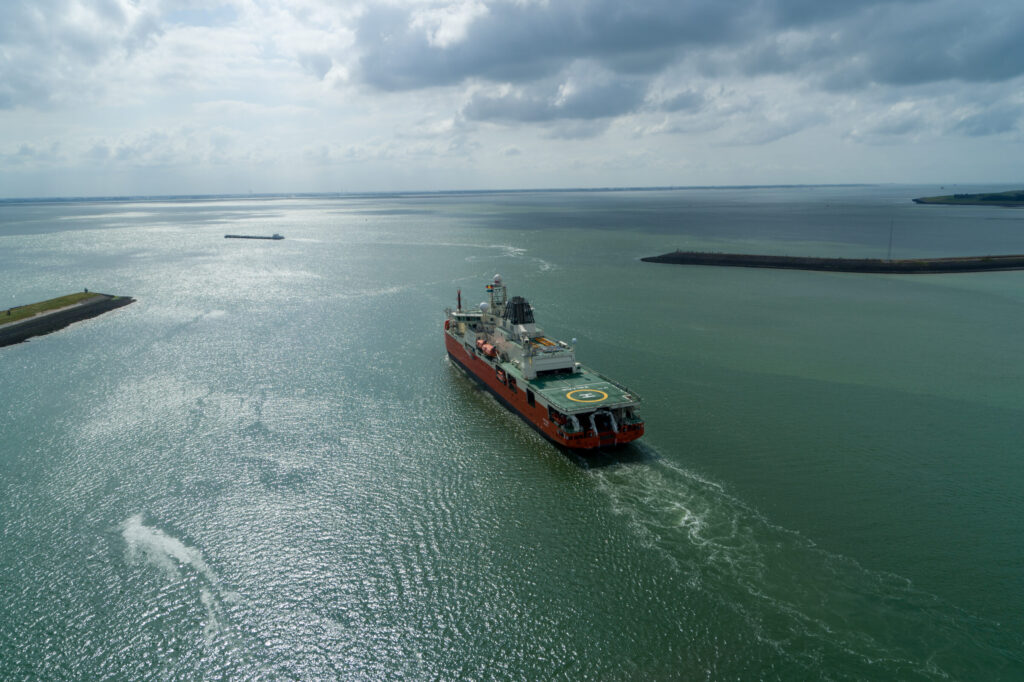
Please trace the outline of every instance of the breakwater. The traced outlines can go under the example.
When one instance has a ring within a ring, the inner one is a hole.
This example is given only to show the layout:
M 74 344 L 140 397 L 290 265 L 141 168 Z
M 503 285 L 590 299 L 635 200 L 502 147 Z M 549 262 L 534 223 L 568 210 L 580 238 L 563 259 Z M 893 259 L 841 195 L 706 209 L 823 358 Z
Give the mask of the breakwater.
M 891 260 L 881 259 L 827 258 L 681 251 L 676 251 L 656 256 L 641 258 L 644 262 L 696 265 L 812 270 L 840 272 L 905 274 L 929 274 L 1024 269 L 1024 254 L 1010 255 Z
M 69 306 L 46 311 L 14 322 L 3 324 L 3 313 L 0 311 L 0 347 L 19 343 L 33 337 L 57 331 L 75 322 L 91 318 L 134 302 L 134 298 L 99 293 L 91 297 Z
M 913 198 L 913 203 L 922 204 L 976 205 L 1008 207 L 1024 207 L 1024 190 L 1013 190 L 1013 191 L 994 193 L 981 193 L 973 194 L 961 193 L 949 195 Z

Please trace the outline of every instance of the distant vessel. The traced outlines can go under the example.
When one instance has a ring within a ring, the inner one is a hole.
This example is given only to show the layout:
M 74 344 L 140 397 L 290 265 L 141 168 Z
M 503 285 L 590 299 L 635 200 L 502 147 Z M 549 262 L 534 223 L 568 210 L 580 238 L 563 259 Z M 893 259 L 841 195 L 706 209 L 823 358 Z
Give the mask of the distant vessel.
M 576 362 L 574 347 L 565 342 L 547 338 L 536 324 L 531 305 L 522 297 L 507 298 L 507 288 L 496 274 L 492 283 L 486 286 L 490 301 L 479 304 L 478 310 L 462 310 L 460 290 L 457 309 L 447 309 L 444 327 L 446 349 L 451 359 L 498 398 L 503 405 L 518 415 L 554 443 L 572 449 L 586 450 L 624 444 L 643 436 L 645 424 L 635 411 L 641 401 L 631 391 L 603 375 Z
M 237 235 L 229 234 L 225 235 L 225 238 L 245 239 L 257 239 L 280 240 L 284 239 L 283 234 L 275 233 L 271 236 L 249 235 Z

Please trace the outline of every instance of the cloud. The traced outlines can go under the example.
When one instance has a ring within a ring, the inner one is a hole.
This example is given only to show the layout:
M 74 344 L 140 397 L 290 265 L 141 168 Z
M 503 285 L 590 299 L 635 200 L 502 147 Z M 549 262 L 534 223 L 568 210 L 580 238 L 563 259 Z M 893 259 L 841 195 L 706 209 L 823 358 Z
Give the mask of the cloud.
M 787 113 L 779 116 L 755 116 L 744 121 L 742 125 L 736 126 L 726 144 L 733 145 L 762 145 L 779 140 L 827 122 L 827 118 L 823 114 L 814 112 L 808 113 L 797 112 L 792 114 Z
M 212 4 L 186 0 L 169 3 L 162 0 L 38 0 L 34 2 L 0 2 L 0 109 L 51 109 L 106 101 L 109 94 L 140 100 L 173 91 L 178 95 L 207 88 L 219 90 L 217 96 L 234 95 L 243 88 L 253 88 L 263 100 L 281 86 L 290 86 L 298 73 L 322 81 L 331 74 L 343 79 L 348 71 L 339 59 L 354 39 L 349 26 L 358 10 L 348 7 L 339 8 L 314 0 L 301 2 L 238 0 Z M 264 80 L 275 82 L 261 90 L 253 85 Z
M 279 179 L 343 184 L 327 171 L 358 169 L 350 187 L 372 172 L 384 188 L 388 178 L 444 183 L 439 167 L 459 178 L 511 187 L 504 173 L 520 171 L 521 182 L 630 184 L 630 173 L 643 174 L 645 183 L 709 179 L 706 168 L 771 168 L 800 163 L 800 173 L 823 163 L 838 180 L 846 158 L 857 164 L 896 146 L 958 150 L 986 147 L 1010 157 L 1005 144 L 1024 139 L 1024 5 L 1017 0 L 991 0 L 975 6 L 952 0 L 644 0 L 362 0 L 354 4 L 319 0 L 0 0 L 0 151 L 7 193 L 18 173 L 72 168 L 89 182 L 105 173 L 174 168 L 178 177 L 249 177 L 251 166 L 273 166 Z M 756 157 L 767 143 L 779 153 L 763 164 Z
M 562 119 L 592 120 L 617 116 L 631 112 L 643 103 L 647 82 L 634 78 L 618 77 L 587 65 L 575 65 L 566 73 L 533 86 L 522 88 L 499 88 L 497 92 L 477 91 L 461 111 L 467 119 L 479 121 L 524 122 L 546 122 Z
M 894 137 L 914 137 L 932 128 L 931 115 L 931 108 L 910 102 L 901 102 L 886 108 L 873 111 L 858 125 L 848 132 L 848 139 L 869 144 L 889 144 Z
M 362 52 L 359 73 L 364 82 L 381 89 L 398 90 L 456 84 L 473 77 L 492 81 L 520 83 L 550 77 L 580 59 L 601 61 L 607 68 L 624 73 L 655 73 L 675 57 L 679 48 L 691 44 L 713 44 L 752 30 L 747 21 L 751 14 L 744 3 L 734 0 L 685 2 L 657 0 L 636 5 L 609 0 L 580 3 L 545 2 L 541 3 L 498 1 L 476 10 L 470 18 L 462 11 L 457 40 L 438 41 L 436 32 L 419 18 L 423 15 L 414 8 L 387 6 L 370 7 L 357 26 L 357 44 Z
M 687 90 L 663 98 L 657 105 L 659 109 L 670 112 L 685 111 L 694 111 L 700 108 L 704 105 L 706 100 L 704 95 L 693 90 Z
M 984 10 L 965 9 L 947 0 L 918 1 L 854 0 L 841 3 L 824 3 L 807 0 L 770 0 L 754 3 L 738 0 L 652 0 L 642 3 L 600 0 L 582 3 L 494 0 L 487 2 L 434 3 L 424 10 L 419 4 L 371 6 L 356 25 L 356 43 L 361 52 L 359 75 L 365 83 L 388 91 L 457 84 L 469 79 L 521 83 L 551 77 L 578 60 L 594 61 L 619 74 L 652 75 L 681 60 L 705 57 L 717 50 L 738 56 L 732 68 L 790 72 L 815 66 L 804 58 L 824 54 L 839 60 L 883 51 L 887 43 L 880 40 L 895 32 L 905 37 L 923 34 L 926 45 L 914 45 L 917 54 L 934 56 L 946 45 L 931 42 L 930 35 L 958 29 L 964 38 L 1013 6 L 1006 0 Z M 935 73 L 951 73 L 949 65 L 934 64 Z M 879 38 L 866 47 L 857 42 L 866 36 Z M 1005 43 L 1014 34 L 1011 28 L 1001 31 Z M 1019 65 L 1007 69 L 1007 74 L 1020 73 Z
M 304 70 L 317 78 L 322 80 L 330 70 L 332 66 L 332 59 L 328 54 L 318 53 L 303 52 L 298 55 L 298 60 Z
M 634 4 L 610 0 L 576 3 L 496 1 L 487 2 L 434 3 L 426 9 L 393 5 L 370 7 L 356 26 L 356 45 L 360 53 L 355 76 L 368 86 L 391 91 L 480 84 L 463 111 L 470 119 L 527 123 L 626 115 L 641 109 L 637 94 L 645 91 L 659 75 L 682 64 L 692 64 L 701 77 L 720 80 L 777 75 L 792 77 L 828 93 L 857 92 L 877 86 L 900 87 L 940 82 L 990 82 L 1014 79 L 1024 74 L 1024 8 L 1007 0 L 972 7 L 952 0 L 864 0 L 827 4 L 810 0 L 769 0 L 757 3 L 728 0 L 655 1 Z M 559 103 L 551 82 L 565 83 L 565 75 L 583 62 L 612 75 L 603 84 L 588 84 L 577 103 Z M 699 95 L 684 86 L 656 104 L 667 111 L 689 110 L 705 104 Z
M 838 19 L 826 15 L 823 22 L 791 22 L 773 31 L 766 31 L 737 51 L 714 55 L 711 60 L 721 74 L 731 69 L 751 75 L 766 73 L 790 73 L 815 82 L 832 91 L 857 91 L 877 84 L 896 87 L 947 81 L 974 82 L 993 82 L 1009 80 L 1024 74 L 1024 10 L 1014 3 L 997 0 L 979 5 L 968 5 L 950 0 L 929 0 L 918 2 L 868 3 Z
M 488 14 L 488 8 L 482 1 L 470 0 L 465 2 L 437 7 L 419 8 L 413 9 L 409 27 L 414 31 L 422 31 L 431 47 L 444 49 L 465 39 L 470 26 L 475 20 Z
M 548 128 L 544 135 L 547 139 L 564 140 L 582 140 L 596 137 L 606 132 L 610 125 L 610 120 L 605 119 L 601 120 L 574 120 L 558 121 Z
M 1019 128 L 1024 117 L 1024 106 L 1019 102 L 1002 102 L 990 107 L 975 111 L 964 116 L 951 127 L 951 131 L 972 137 L 978 137 L 1001 134 L 1013 131 Z
M 44 107 L 64 98 L 99 64 L 115 55 L 133 54 L 162 32 L 156 6 L 148 0 L 136 3 L 125 0 L 39 0 L 35 2 L 0 2 L 0 108 Z
M 21 144 L 15 150 L 0 154 L 2 164 L 40 167 L 57 162 L 104 171 L 116 169 L 132 169 L 175 166 L 184 167 L 196 164 L 222 165 L 229 163 L 261 163 L 267 158 L 253 152 L 237 132 L 222 126 L 196 127 L 190 125 L 166 129 L 154 128 L 128 132 L 124 135 L 77 140 L 72 147 L 55 140 L 45 145 Z
M 22 167 L 30 167 L 43 166 L 64 160 L 60 143 L 55 141 L 45 145 L 39 145 L 27 143 L 20 144 L 15 151 L 8 153 L 0 153 L 0 164 L 5 166 Z

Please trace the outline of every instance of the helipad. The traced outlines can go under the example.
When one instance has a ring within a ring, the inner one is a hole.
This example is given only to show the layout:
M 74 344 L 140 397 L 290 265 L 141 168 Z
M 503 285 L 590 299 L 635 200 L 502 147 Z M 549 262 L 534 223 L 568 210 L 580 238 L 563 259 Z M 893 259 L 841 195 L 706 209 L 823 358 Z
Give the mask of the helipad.
M 606 377 L 586 367 L 582 367 L 582 372 L 570 375 L 558 375 L 547 377 L 539 377 L 528 382 L 529 386 L 557 409 L 565 413 L 577 413 L 593 411 L 595 409 L 611 409 L 618 406 L 635 405 L 639 402 L 638 398 Z M 518 369 L 511 363 L 503 363 L 502 367 L 512 376 L 516 377 L 522 387 L 527 385 Z
M 608 398 L 608 394 L 603 391 L 591 389 L 576 389 L 566 393 L 565 397 L 575 402 L 588 403 L 595 403 L 604 401 Z

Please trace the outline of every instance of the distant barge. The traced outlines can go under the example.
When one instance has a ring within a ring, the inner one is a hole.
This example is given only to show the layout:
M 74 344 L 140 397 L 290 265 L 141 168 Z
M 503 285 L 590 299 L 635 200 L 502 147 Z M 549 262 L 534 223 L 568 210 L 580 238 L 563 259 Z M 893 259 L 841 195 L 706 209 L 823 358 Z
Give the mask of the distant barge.
M 0 347 L 19 343 L 33 337 L 57 331 L 75 322 L 91 318 L 134 302 L 135 298 L 98 293 L 86 292 L 68 295 L 34 304 L 19 306 L 0 312 Z
M 1024 269 L 1024 255 L 1009 255 L 893 260 L 875 259 L 826 258 L 740 254 L 682 251 L 676 251 L 657 256 L 641 258 L 646 262 L 694 265 L 766 268 L 863 273 L 904 274 L 926 274 L 975 272 Z
M 254 235 L 239 235 L 229 234 L 225 235 L 225 238 L 242 239 L 253 239 L 276 240 L 280 240 L 284 239 L 283 235 L 275 232 L 272 236 Z

